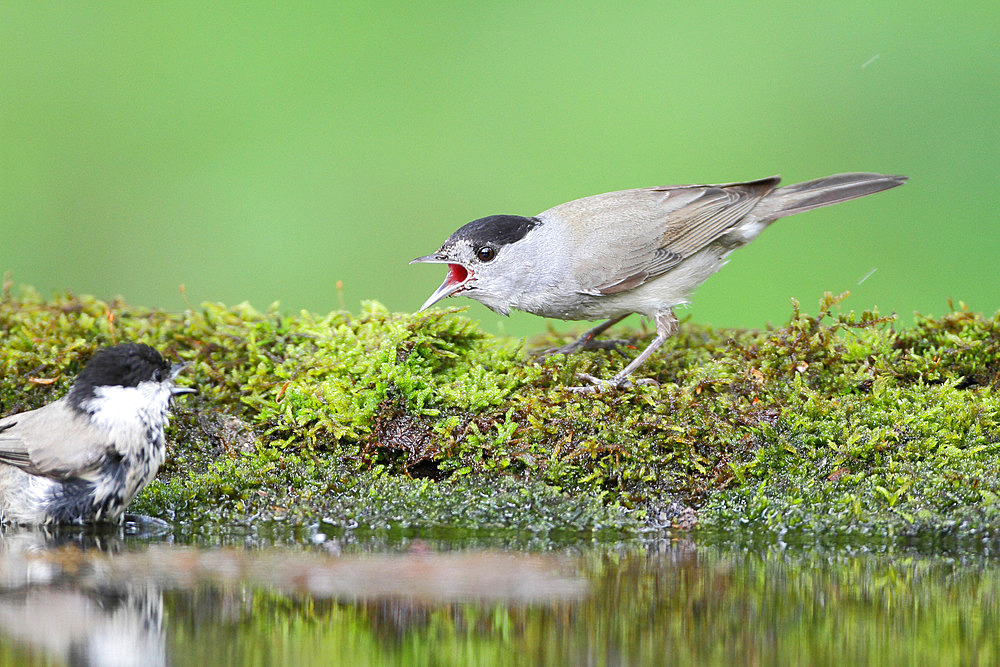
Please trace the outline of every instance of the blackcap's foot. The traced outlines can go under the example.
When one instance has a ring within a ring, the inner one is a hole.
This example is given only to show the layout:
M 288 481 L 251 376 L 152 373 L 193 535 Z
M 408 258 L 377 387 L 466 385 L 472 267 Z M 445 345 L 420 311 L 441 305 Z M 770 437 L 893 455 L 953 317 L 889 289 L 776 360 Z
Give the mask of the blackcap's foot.
M 609 380 L 604 380 L 585 373 L 578 373 L 577 377 L 592 384 L 576 387 L 566 387 L 570 392 L 585 394 L 617 390 L 628 389 L 634 386 L 659 386 L 658 382 L 651 378 L 642 378 L 633 380 L 626 376 L 620 378 L 616 376 Z

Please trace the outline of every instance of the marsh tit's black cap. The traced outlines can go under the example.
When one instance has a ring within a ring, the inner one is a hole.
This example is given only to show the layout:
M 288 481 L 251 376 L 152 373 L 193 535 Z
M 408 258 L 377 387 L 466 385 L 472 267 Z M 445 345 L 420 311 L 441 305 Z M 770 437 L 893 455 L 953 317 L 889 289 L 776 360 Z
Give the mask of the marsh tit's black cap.
M 124 343 L 111 347 L 103 348 L 97 351 L 77 377 L 69 396 L 70 402 L 76 404 L 93 397 L 95 388 L 111 386 L 135 387 L 144 382 L 172 382 L 182 370 L 188 366 L 187 362 L 172 364 L 166 361 L 158 351 L 149 345 L 138 343 Z M 196 388 L 172 385 L 170 389 L 172 395 L 198 392 Z

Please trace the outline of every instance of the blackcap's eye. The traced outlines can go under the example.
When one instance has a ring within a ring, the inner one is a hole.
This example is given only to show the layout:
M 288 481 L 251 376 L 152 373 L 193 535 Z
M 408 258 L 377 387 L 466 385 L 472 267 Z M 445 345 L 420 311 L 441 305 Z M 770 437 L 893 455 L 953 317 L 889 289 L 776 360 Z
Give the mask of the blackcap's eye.
M 479 260 L 483 262 L 488 262 L 494 259 L 496 254 L 494 248 L 487 246 L 482 246 L 476 250 L 476 255 Z

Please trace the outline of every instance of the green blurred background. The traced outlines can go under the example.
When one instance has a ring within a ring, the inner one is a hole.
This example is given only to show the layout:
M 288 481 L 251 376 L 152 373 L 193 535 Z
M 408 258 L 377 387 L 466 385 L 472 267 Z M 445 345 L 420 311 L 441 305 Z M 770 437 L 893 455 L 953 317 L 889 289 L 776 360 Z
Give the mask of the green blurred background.
M 1000 2 L 874 3 L 866 0 L 840 3 L 231 3 L 4 3 L 0 12 L 0 271 L 49 295 L 64 288 L 172 311 L 211 300 L 323 312 L 374 298 L 399 311 L 415 310 L 444 277 L 442 266 L 407 266 L 408 259 L 433 251 L 457 226 L 493 213 L 531 214 L 579 196 L 638 186 L 741 180 L 781 173 L 787 183 L 854 169 L 909 174 L 906 187 L 779 222 L 700 289 L 687 315 L 713 324 L 757 327 L 786 320 L 793 295 L 811 311 L 824 290 L 852 292 L 847 308 L 877 307 L 909 321 L 914 311 L 939 314 L 950 297 L 992 314 L 1000 305 L 996 261 L 1000 251 Z M 468 305 L 487 330 L 519 334 L 541 331 L 545 323 L 522 313 L 508 321 L 467 299 L 450 299 L 442 305 Z

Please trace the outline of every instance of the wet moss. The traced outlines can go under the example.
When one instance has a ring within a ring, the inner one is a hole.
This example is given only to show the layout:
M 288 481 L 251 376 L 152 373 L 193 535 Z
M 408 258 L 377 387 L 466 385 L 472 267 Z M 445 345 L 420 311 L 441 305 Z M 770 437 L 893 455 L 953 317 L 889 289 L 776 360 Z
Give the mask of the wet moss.
M 322 521 L 340 526 L 453 526 L 517 530 L 629 530 L 676 525 L 718 528 L 740 525 L 783 531 L 876 533 L 882 535 L 996 535 L 1000 524 L 1000 314 L 988 319 L 961 306 L 938 318 L 919 316 L 913 326 L 899 327 L 891 316 L 843 311 L 840 296 L 824 295 L 816 315 L 805 314 L 795 302 L 788 324 L 764 331 L 716 329 L 687 322 L 642 370 L 661 384 L 621 392 L 581 395 L 564 390 L 580 371 L 608 377 L 648 342 L 649 335 L 638 331 L 622 352 L 598 351 L 533 360 L 520 341 L 489 336 L 454 308 L 413 315 L 392 313 L 373 301 L 362 305 L 361 312 L 320 315 L 207 304 L 181 313 L 168 313 L 69 294 L 49 298 L 7 285 L 0 302 L 0 415 L 37 407 L 63 394 L 94 349 L 125 340 L 147 341 L 171 357 L 193 362 L 186 375 L 203 393 L 179 401 L 171 429 L 172 453 L 157 478 L 136 500 L 131 510 L 184 522 Z M 533 350 L 564 342 L 551 333 L 530 342 Z

